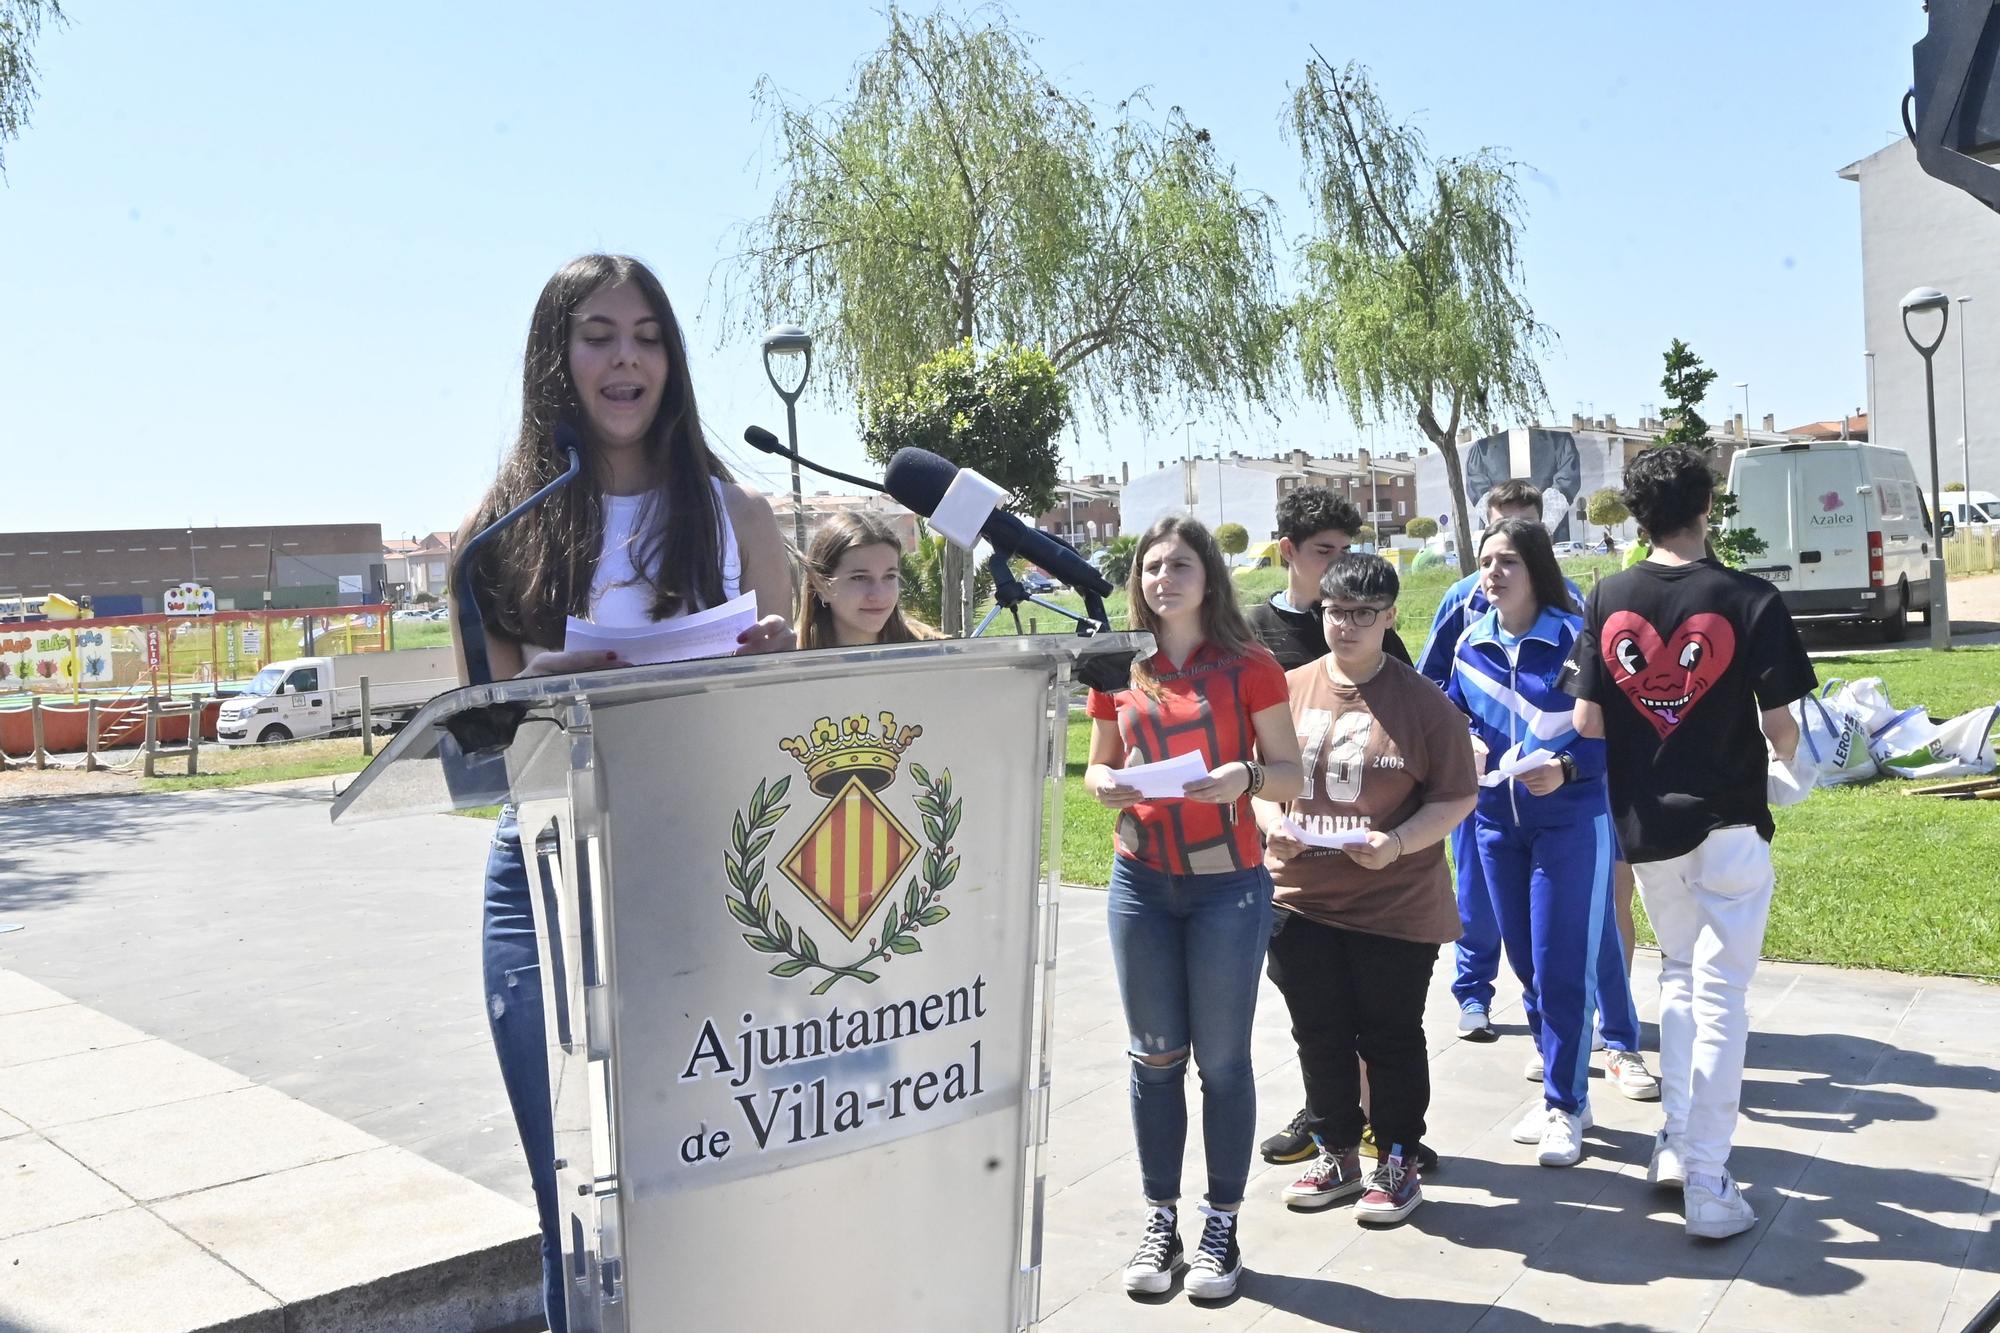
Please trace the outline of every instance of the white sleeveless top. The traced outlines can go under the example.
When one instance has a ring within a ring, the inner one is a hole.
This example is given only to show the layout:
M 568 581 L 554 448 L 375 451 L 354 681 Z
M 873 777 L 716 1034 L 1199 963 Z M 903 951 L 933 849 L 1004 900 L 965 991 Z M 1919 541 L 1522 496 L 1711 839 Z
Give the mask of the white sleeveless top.
M 599 625 L 636 628 L 653 622 L 654 587 L 635 566 L 635 557 L 646 544 L 646 537 L 665 521 L 664 513 L 657 514 L 658 498 L 652 494 L 633 496 L 601 496 L 604 532 L 591 592 L 588 619 Z M 740 594 L 741 560 L 727 506 L 724 484 L 716 479 L 713 483 L 720 522 L 723 600 L 732 600 Z M 672 620 L 700 608 L 685 606 Z

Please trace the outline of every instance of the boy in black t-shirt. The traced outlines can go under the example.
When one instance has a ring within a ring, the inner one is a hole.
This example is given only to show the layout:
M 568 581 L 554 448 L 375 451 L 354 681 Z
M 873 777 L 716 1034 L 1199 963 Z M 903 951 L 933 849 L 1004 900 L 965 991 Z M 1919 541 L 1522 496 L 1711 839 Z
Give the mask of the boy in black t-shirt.
M 1329 650 L 1319 609 L 1320 583 L 1330 565 L 1348 553 L 1363 524 L 1355 506 L 1326 487 L 1302 486 L 1287 494 L 1276 506 L 1279 553 L 1287 569 L 1287 587 L 1246 613 L 1251 629 L 1287 671 L 1324 657 Z M 1412 664 L 1406 647 L 1393 628 L 1385 635 L 1384 652 L 1402 662 Z
M 1623 502 L 1653 543 L 1649 558 L 1602 581 L 1591 595 L 1568 673 L 1580 733 L 1605 737 L 1612 814 L 1661 948 L 1661 1076 L 1665 1123 L 1654 1146 L 1648 1182 L 1682 1190 L 1687 1234 L 1714 1238 L 1749 1230 L 1757 1219 L 1726 1170 L 1739 1103 L 1747 1029 L 1746 992 L 1758 961 L 1774 882 L 1769 845 L 1774 830 L 1766 796 L 1770 757 L 1791 761 L 1799 733 L 1786 705 L 1813 691 L 1815 675 L 1792 620 L 1770 583 L 1724 567 L 1707 554 L 1706 533 L 1715 480 L 1704 458 L 1676 445 L 1649 449 L 1627 466 Z

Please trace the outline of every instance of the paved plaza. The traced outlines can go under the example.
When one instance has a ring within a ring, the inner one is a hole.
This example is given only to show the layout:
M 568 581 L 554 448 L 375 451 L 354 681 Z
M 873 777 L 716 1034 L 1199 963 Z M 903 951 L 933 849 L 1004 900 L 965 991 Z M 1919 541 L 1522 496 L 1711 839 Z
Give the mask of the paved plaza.
M 278 790 L 0 804 L 0 931 L 0 1001 L 0 1331 L 507 1327 L 533 1306 L 528 1184 L 485 1030 L 478 962 L 479 888 L 487 825 L 449 816 L 334 828 L 325 781 Z M 1182 1329 L 1637 1330 L 1902 1329 L 1957 1332 L 2000 1286 L 2000 1114 L 2000 990 L 1975 982 L 1776 964 L 1759 973 L 1736 1170 L 1762 1219 L 1752 1234 L 1716 1244 L 1685 1240 L 1673 1198 L 1646 1190 L 1643 1167 L 1659 1109 L 1599 1090 L 1582 1165 L 1543 1169 L 1507 1133 L 1538 1088 L 1525 1081 L 1518 996 L 1502 986 L 1499 1043 L 1457 1042 L 1441 964 L 1430 1004 L 1434 1093 L 1430 1140 L 1445 1159 L 1408 1225 L 1365 1232 L 1347 1207 L 1294 1215 L 1278 1201 L 1292 1170 L 1262 1167 L 1253 1175 L 1242 1228 L 1249 1273 L 1233 1302 L 1200 1308 L 1179 1294 L 1136 1302 L 1118 1284 L 1140 1220 L 1118 1008 L 1099 893 L 1077 889 L 1064 896 L 1042 1315 L 1050 1333 Z M 1298 1074 L 1277 993 L 1265 987 L 1256 1037 L 1262 1124 L 1275 1129 L 1299 1104 Z M 1641 952 L 1635 991 L 1650 1019 L 1658 959 Z M 1186 1179 L 1199 1182 L 1199 1098 Z

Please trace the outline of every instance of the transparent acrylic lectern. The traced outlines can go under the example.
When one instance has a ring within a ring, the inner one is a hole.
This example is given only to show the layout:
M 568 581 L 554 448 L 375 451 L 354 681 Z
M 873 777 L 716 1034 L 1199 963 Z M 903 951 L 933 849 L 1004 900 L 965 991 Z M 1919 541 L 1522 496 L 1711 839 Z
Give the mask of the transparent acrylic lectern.
M 655 666 L 469 687 L 435 698 L 335 803 L 336 820 L 515 803 L 531 870 L 541 951 L 569 1317 L 572 1330 L 1021 1330 L 1036 1324 L 1066 715 L 1076 674 L 1127 660 L 1143 636 L 961 640 Z

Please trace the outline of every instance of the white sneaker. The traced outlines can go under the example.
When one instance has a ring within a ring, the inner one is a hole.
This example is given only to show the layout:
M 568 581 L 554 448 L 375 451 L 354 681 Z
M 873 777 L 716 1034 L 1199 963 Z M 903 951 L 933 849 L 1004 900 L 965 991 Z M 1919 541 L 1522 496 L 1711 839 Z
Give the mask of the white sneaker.
M 1541 1102 L 1535 1102 L 1516 1125 L 1511 1134 L 1513 1141 L 1522 1144 L 1538 1144 L 1543 1141 L 1545 1130 L 1551 1116 L 1566 1114 Z M 1579 1132 L 1594 1127 L 1594 1119 L 1587 1102 L 1581 1111 Z
M 1671 1136 L 1663 1128 L 1656 1136 L 1652 1155 L 1647 1170 L 1648 1186 L 1662 1190 L 1682 1190 L 1686 1184 L 1684 1157 L 1685 1143 L 1679 1136 Z
M 1541 1054 L 1538 1050 L 1530 1053 L 1525 1062 L 1523 1072 L 1526 1079 L 1532 1082 L 1543 1082 L 1545 1075 L 1545 1065 Z
M 1472 1002 L 1462 1006 L 1457 1032 L 1461 1039 L 1481 1043 L 1495 1041 L 1498 1035 L 1492 1027 L 1486 1006 Z
M 1688 1236 L 1713 1239 L 1728 1238 L 1755 1227 L 1757 1216 L 1731 1177 L 1724 1173 L 1720 1178 L 1723 1188 L 1720 1193 L 1690 1178 L 1683 1188 L 1685 1232 Z
M 1584 1117 L 1551 1107 L 1547 1110 L 1544 1127 L 1540 1137 L 1537 1159 L 1544 1167 L 1564 1167 L 1573 1165 L 1581 1159 Z
M 1656 1076 L 1648 1070 L 1641 1054 L 1637 1052 L 1611 1051 L 1606 1056 L 1606 1081 L 1618 1092 L 1629 1099 L 1646 1101 L 1659 1099 L 1661 1093 L 1660 1084 Z

